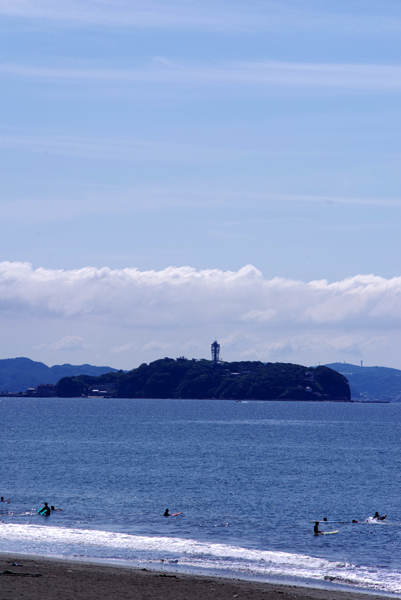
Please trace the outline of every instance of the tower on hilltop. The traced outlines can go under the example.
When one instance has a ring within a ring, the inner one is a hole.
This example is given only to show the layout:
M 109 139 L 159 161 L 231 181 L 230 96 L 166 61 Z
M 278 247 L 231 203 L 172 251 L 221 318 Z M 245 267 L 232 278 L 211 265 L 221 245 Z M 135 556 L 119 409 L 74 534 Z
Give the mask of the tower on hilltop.
M 219 363 L 220 357 L 220 343 L 219 345 L 217 341 L 214 341 L 211 345 L 212 362 L 213 366 L 215 366 Z

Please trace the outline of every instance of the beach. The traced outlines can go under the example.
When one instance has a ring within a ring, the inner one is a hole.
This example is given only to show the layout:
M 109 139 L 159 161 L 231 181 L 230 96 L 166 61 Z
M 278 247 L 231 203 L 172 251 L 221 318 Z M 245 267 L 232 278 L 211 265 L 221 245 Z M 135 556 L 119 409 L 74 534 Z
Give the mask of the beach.
M 246 600 L 377 600 L 384 597 L 373 594 L 361 594 L 349 591 L 325 590 L 221 578 L 169 573 L 143 569 L 45 558 L 32 556 L 0 554 L 0 600 L 16 600 L 20 599 L 39 600 L 107 600 L 111 599 L 184 600 L 231 600 L 235 598 Z

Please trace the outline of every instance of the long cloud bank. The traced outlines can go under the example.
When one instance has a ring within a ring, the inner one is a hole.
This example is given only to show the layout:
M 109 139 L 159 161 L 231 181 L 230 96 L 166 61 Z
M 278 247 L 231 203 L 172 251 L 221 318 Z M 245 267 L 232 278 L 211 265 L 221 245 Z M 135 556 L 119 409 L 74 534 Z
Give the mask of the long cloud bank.
M 0 267 L 0 310 L 10 316 L 19 314 L 70 319 L 75 317 L 100 318 L 131 327 L 183 328 L 192 323 L 203 324 L 247 325 L 252 329 L 263 327 L 294 328 L 298 330 L 323 327 L 390 328 L 401 326 L 401 277 L 387 279 L 372 275 L 359 275 L 332 283 L 322 280 L 306 282 L 281 278 L 267 279 L 251 264 L 235 272 L 214 269 L 198 270 L 188 267 L 170 267 L 161 271 L 140 271 L 134 268 L 115 270 L 104 268 L 98 269 L 89 267 L 68 271 L 61 270 L 35 269 L 28 263 L 1 262 Z

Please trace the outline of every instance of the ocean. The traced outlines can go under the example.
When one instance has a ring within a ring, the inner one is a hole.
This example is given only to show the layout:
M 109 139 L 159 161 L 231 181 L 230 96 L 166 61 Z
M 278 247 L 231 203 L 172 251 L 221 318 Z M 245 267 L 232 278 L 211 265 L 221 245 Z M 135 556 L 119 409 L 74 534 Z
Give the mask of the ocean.
M 144 568 L 339 589 L 350 589 L 401 597 L 401 404 L 292 402 L 90 399 L 22 399 L 4 398 L 0 400 L 1 495 L 11 503 L 0 503 L 0 551 L 132 565 Z M 45 501 L 61 509 L 47 517 L 36 514 Z M 320 529 L 339 532 L 332 535 L 313 536 L 314 520 L 320 520 Z M 384 522 L 365 522 L 377 512 L 388 515 Z M 166 508 L 178 516 L 163 517 Z

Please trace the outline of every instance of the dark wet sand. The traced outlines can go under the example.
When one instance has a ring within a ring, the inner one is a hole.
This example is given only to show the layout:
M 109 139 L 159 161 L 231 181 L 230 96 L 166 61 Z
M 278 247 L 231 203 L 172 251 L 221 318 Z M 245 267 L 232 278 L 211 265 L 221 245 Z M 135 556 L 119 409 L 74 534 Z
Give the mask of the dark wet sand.
M 367 600 L 379 599 L 383 600 L 383 596 L 315 589 L 209 577 L 176 574 L 139 569 L 33 557 L 25 558 L 21 555 L 0 554 L 0 600 L 111 600 L 115 599 L 122 600 L 231 600 L 236 597 L 240 600 Z M 14 566 L 14 561 L 22 566 Z

